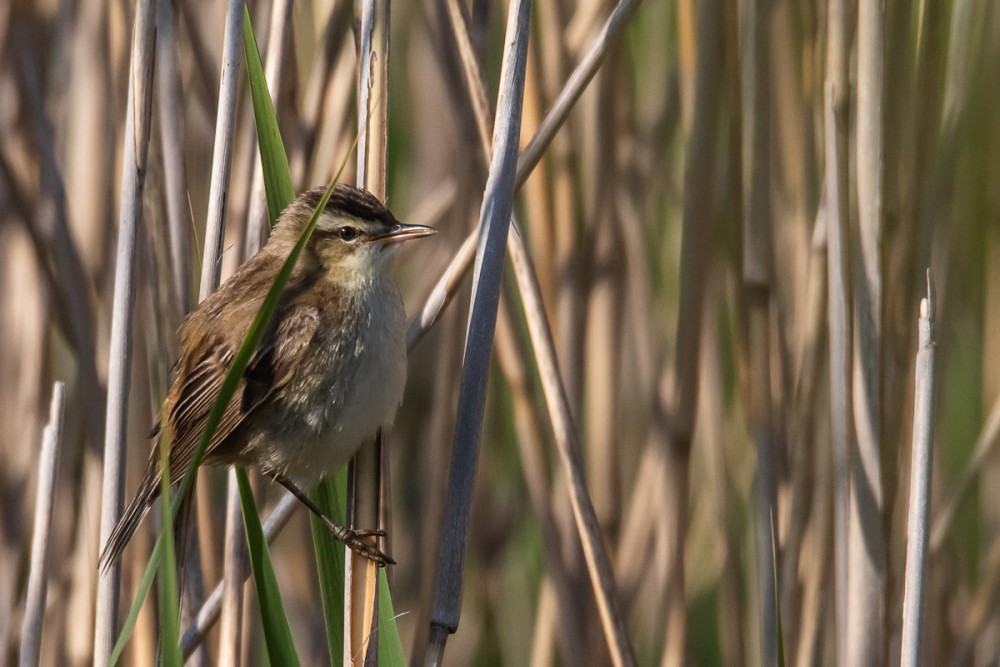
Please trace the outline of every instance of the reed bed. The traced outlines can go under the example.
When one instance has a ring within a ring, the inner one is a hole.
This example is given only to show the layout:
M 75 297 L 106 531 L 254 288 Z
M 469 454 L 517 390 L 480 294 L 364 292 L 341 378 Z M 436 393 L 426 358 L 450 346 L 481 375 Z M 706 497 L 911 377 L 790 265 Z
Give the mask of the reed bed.
M 47 1 L 0 5 L 0 376 L 0 665 L 264 664 L 559 665 L 996 664 L 1000 656 L 1000 195 L 1000 9 L 990 0 L 923 3 L 904 0 L 708 0 L 357 2 L 200 3 L 189 0 L 60 3 Z M 147 433 L 168 386 L 181 318 L 256 250 L 293 194 L 335 180 L 365 186 L 405 222 L 434 225 L 441 233 L 402 255 L 398 272 L 408 315 L 409 376 L 403 406 L 374 444 L 310 495 L 332 518 L 388 531 L 382 545 L 398 563 L 384 571 L 348 554 L 283 490 L 255 472 L 208 469 L 187 480 L 193 509 L 183 535 L 166 529 L 179 500 L 151 513 L 118 568 L 98 569 L 98 550 L 136 484 L 150 451 Z

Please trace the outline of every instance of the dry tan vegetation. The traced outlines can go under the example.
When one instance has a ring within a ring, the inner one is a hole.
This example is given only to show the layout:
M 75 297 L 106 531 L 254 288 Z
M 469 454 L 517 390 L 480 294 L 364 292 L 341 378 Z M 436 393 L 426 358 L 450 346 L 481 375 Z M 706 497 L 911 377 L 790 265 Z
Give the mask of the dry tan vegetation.
M 995 664 L 1000 653 L 1000 466 L 992 451 L 1000 433 L 1000 9 L 992 0 L 809 0 L 646 0 L 630 15 L 580 98 L 561 98 L 576 68 L 599 52 L 613 2 L 535 0 L 531 17 L 514 216 L 501 299 L 464 563 L 461 624 L 448 641 L 444 664 L 574 665 L 645 664 L 815 664 Z M 41 665 L 92 663 L 100 518 L 113 304 L 134 3 L 0 1 L 0 422 L 0 664 L 23 657 L 33 570 L 49 585 L 41 626 Z M 388 91 L 388 205 L 402 221 L 438 227 L 437 238 L 407 251 L 398 270 L 409 315 L 430 315 L 444 290 L 454 297 L 431 327 L 412 326 L 407 396 L 387 437 L 392 595 L 409 663 L 425 662 L 446 497 L 470 300 L 470 277 L 446 272 L 480 217 L 503 53 L 506 5 L 429 0 L 392 5 Z M 196 303 L 206 241 L 226 4 L 155 0 L 159 10 L 147 164 L 136 247 L 135 306 L 128 383 L 126 494 L 134 489 L 148 453 L 147 432 L 167 386 L 180 318 Z M 250 6 L 296 190 L 322 185 L 348 159 L 341 181 L 355 182 L 358 64 L 351 3 L 275 0 Z M 256 247 L 266 216 L 249 91 L 241 68 L 221 265 L 225 277 Z M 299 509 L 272 545 L 272 558 L 302 663 L 323 664 L 328 654 L 306 513 Z M 57 467 L 52 515 L 47 574 L 30 565 L 43 436 L 54 381 L 67 385 Z M 226 474 L 203 471 L 197 486 L 199 566 L 190 578 L 197 598 L 222 580 Z M 124 615 L 154 543 L 148 527 L 127 551 L 120 590 Z M 154 664 L 159 626 L 151 603 L 138 624 L 123 664 Z M 913 450 L 928 452 L 929 515 L 910 517 Z M 264 661 L 257 606 L 242 611 L 242 664 Z M 931 269 L 934 296 L 925 326 L 934 328 L 915 382 L 920 307 Z M 234 664 L 213 628 L 197 664 Z M 284 491 L 256 478 L 258 502 L 265 517 Z M 924 591 L 913 625 L 904 630 L 904 601 Z M 926 569 L 903 579 L 921 544 L 926 545 Z M 550 125 L 561 103 L 570 112 L 558 132 Z M 589 501 L 599 530 L 586 537 Z

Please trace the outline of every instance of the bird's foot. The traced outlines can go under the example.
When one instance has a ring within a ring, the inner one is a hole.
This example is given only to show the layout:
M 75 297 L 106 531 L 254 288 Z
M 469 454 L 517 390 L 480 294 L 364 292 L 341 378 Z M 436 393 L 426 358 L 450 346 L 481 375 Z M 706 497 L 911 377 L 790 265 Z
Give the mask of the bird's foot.
M 278 473 L 271 473 L 275 480 L 284 486 L 318 518 L 334 535 L 339 540 L 355 553 L 374 562 L 378 567 L 384 567 L 388 564 L 396 565 L 394 560 L 378 548 L 378 538 L 385 537 L 387 533 L 383 530 L 358 530 L 342 526 L 334 522 L 320 510 L 306 494 L 291 480 Z
M 337 538 L 341 541 L 353 552 L 373 562 L 379 567 L 384 567 L 388 564 L 395 564 L 394 560 L 378 548 L 377 538 L 386 536 L 385 530 L 357 530 L 340 526 L 329 521 L 328 526 Z M 370 540 L 373 536 L 377 540 Z

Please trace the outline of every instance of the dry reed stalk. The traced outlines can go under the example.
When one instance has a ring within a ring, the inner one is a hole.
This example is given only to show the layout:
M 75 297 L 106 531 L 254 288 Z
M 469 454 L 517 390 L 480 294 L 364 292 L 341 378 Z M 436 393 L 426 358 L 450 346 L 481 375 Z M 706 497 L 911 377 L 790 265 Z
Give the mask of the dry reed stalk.
M 207 215 L 199 300 L 203 300 L 218 287 L 220 276 L 220 262 L 233 158 L 233 145 L 236 133 L 236 112 L 242 57 L 243 4 L 235 0 L 228 0 L 227 5 L 219 89 L 219 101 L 216 119 L 209 203 Z
M 384 202 L 387 198 L 387 163 L 388 155 L 390 8 L 390 0 L 365 0 L 362 5 L 359 30 L 358 93 L 358 127 L 357 184 Z M 377 631 L 378 611 L 378 567 L 370 560 L 352 551 L 345 560 L 344 599 L 344 663 L 359 665 L 378 660 Z M 387 463 L 387 445 L 380 431 L 376 436 L 374 445 L 360 449 L 349 465 L 350 486 L 348 512 L 350 524 L 367 528 L 381 528 L 383 494 L 389 482 L 382 474 Z
M 440 664 L 448 634 L 457 630 L 461 606 L 461 584 L 471 498 L 484 412 L 489 364 L 493 342 L 507 234 L 512 210 L 522 105 L 531 0 L 516 0 L 509 8 L 494 137 L 495 148 L 483 200 L 473 281 L 472 303 L 467 336 L 448 489 L 448 506 L 451 512 L 446 516 L 437 572 L 431 627 L 428 664 Z
M 596 598 L 603 629 L 613 663 L 618 667 L 634 664 L 635 660 L 629 641 L 615 590 L 615 580 L 609 557 L 604 546 L 597 517 L 584 478 L 580 444 L 571 413 L 568 400 L 557 365 L 555 347 L 541 301 L 537 279 L 520 235 L 514 235 L 509 248 L 532 343 L 535 362 L 537 366 L 552 425 L 556 446 L 569 487 L 569 494 L 577 531 L 581 540 L 590 582 Z
M 704 332 L 705 340 L 701 350 L 699 416 L 703 429 L 703 441 L 706 446 L 706 475 L 718 530 L 716 538 L 721 544 L 717 550 L 722 552 L 722 563 L 718 582 L 720 599 L 718 617 L 720 654 L 724 665 L 746 664 L 746 620 L 743 613 L 744 603 L 744 583 L 739 561 L 741 547 L 739 536 L 735 528 L 738 523 L 736 505 L 732 497 L 731 478 L 725 445 L 728 439 L 726 424 L 723 370 L 718 345 L 711 344 L 719 331 L 718 309 L 710 307 L 705 310 Z M 708 302 L 713 305 L 720 297 L 721 277 L 717 271 L 710 279 Z
M 779 580 L 781 595 L 782 623 L 787 655 L 811 655 L 811 648 L 802 654 L 798 635 L 804 621 L 810 623 L 816 617 L 812 610 L 805 607 L 805 596 L 815 594 L 823 583 L 823 567 L 810 568 L 800 574 L 804 544 L 813 525 L 825 526 L 826 516 L 817 511 L 817 498 L 825 508 L 827 499 L 817 491 L 829 478 L 825 457 L 829 449 L 818 448 L 812 444 L 821 433 L 820 380 L 824 375 L 822 348 L 825 342 L 827 303 L 827 285 L 825 200 L 820 200 L 810 245 L 802 321 L 799 330 L 798 352 L 790 392 L 796 414 L 789 426 L 789 457 L 796 456 L 788 465 L 791 477 L 789 502 L 778 508 L 782 515 L 778 526 L 785 526 Z M 808 627 L 810 647 L 814 648 L 815 624 Z M 811 597 L 808 603 L 814 605 L 817 598 Z M 826 539 L 828 535 L 818 534 L 818 539 Z M 821 461 L 824 468 L 816 468 Z
M 578 532 L 582 541 L 589 574 L 612 659 L 616 665 L 629 664 L 634 660 L 613 588 L 614 576 L 603 543 L 596 514 L 584 480 L 581 451 L 570 409 L 566 389 L 560 376 L 551 332 L 541 299 L 538 281 L 520 234 L 513 234 L 509 240 L 509 250 L 526 315 L 536 363 L 539 370 L 564 474 L 569 482 L 569 495 Z M 464 23 L 455 3 L 451 3 L 449 15 L 467 79 L 466 83 L 476 115 L 476 123 L 484 157 L 490 153 L 488 138 L 491 120 L 482 101 L 485 97 L 480 74 L 471 53 Z M 609 30 L 605 29 L 595 50 L 606 49 Z M 619 7 L 608 22 L 614 20 Z
M 612 541 L 616 538 L 621 518 L 621 464 L 618 444 L 620 404 L 608 398 L 620 392 L 622 375 L 623 313 L 623 286 L 621 278 L 623 247 L 617 221 L 617 184 L 624 181 L 617 156 L 620 142 L 614 134 L 616 114 L 614 103 L 623 92 L 621 58 L 611 58 L 596 75 L 582 101 L 581 180 L 584 220 L 582 261 L 590 269 L 584 273 L 584 322 L 582 341 L 584 362 L 581 422 L 588 486 L 603 534 Z M 600 8 L 600 3 L 594 2 L 578 8 L 573 22 L 579 21 L 585 6 Z
M 935 364 L 934 315 L 935 302 L 930 273 L 928 269 L 928 294 L 921 302 L 919 326 L 919 343 L 916 365 L 916 380 L 909 511 L 907 534 L 907 549 L 903 606 L 902 649 L 901 666 L 906 667 L 919 667 L 925 644 L 923 640 L 924 592 L 927 562 L 931 481 Z
M 860 0 L 858 14 L 857 55 L 856 166 L 859 234 L 857 239 L 859 252 L 854 258 L 853 270 L 858 279 L 853 281 L 854 337 L 853 390 L 856 455 L 851 456 L 851 490 L 848 529 L 848 594 L 846 655 L 847 664 L 859 666 L 882 664 L 885 658 L 885 634 L 886 550 L 883 532 L 883 495 L 881 447 L 883 439 L 882 416 L 882 279 L 883 271 L 881 259 L 884 164 L 883 109 L 884 86 L 883 82 L 884 8 L 880 0 Z
M 41 644 L 44 627 L 47 588 L 49 575 L 49 545 L 56 494 L 56 478 L 63 436 L 64 408 L 64 382 L 56 382 L 53 387 L 48 424 L 45 428 L 39 456 L 33 531 L 31 545 L 31 559 L 28 577 L 24 616 L 22 622 L 19 667 L 33 667 L 39 663 Z
M 776 665 L 783 649 L 779 644 L 779 624 L 776 574 L 780 569 L 777 527 L 777 453 L 778 439 L 772 419 L 774 412 L 771 378 L 773 342 L 771 338 L 774 260 L 772 255 L 773 235 L 771 228 L 770 171 L 771 72 L 768 40 L 772 9 L 768 1 L 742 3 L 739 24 L 740 38 L 742 215 L 742 295 L 746 309 L 747 327 L 745 355 L 747 372 L 748 431 L 757 453 L 756 489 L 755 497 L 757 586 L 760 603 L 762 665 Z
M 851 285 L 851 236 L 849 220 L 848 154 L 847 145 L 849 91 L 848 58 L 850 36 L 846 0 L 829 0 L 827 10 L 826 81 L 824 92 L 824 177 L 826 204 L 828 297 L 831 432 L 834 504 L 834 597 L 836 608 L 836 653 L 839 660 L 846 660 L 847 626 L 848 521 L 850 500 L 849 453 L 853 450 L 854 428 L 851 374 L 853 315 L 850 305 Z
M 723 4 L 715 0 L 707 0 L 702 3 L 697 22 L 697 41 L 698 53 L 694 90 L 694 113 L 688 143 L 688 154 L 684 177 L 683 220 L 677 338 L 669 413 L 669 425 L 665 424 L 670 503 L 675 520 L 669 525 L 671 552 L 667 618 L 664 624 L 666 641 L 661 661 L 663 667 L 687 663 L 687 645 L 684 546 L 687 534 L 689 467 L 696 409 L 705 277 L 711 258 L 710 242 L 714 227 L 711 215 L 714 177 L 714 149 L 722 65 L 716 44 L 723 38 Z
M 555 630 L 560 624 L 561 619 L 557 618 L 568 610 L 559 609 L 557 599 L 553 589 L 552 580 L 548 577 L 544 577 L 541 583 L 535 615 L 535 626 L 532 636 L 530 667 L 544 667 L 555 664 L 556 651 Z M 582 661 L 574 664 L 583 665 Z
M 244 4 L 236 0 L 229 0 L 226 9 L 219 91 L 213 150 L 211 179 L 199 293 L 199 301 L 203 300 L 217 289 L 220 281 L 222 248 L 233 158 L 233 147 L 236 131 L 236 112 L 238 91 L 241 74 L 243 20 Z M 239 504 L 234 470 L 227 473 L 227 496 L 223 572 L 224 586 L 221 628 L 219 642 L 219 663 L 224 666 L 240 664 L 241 636 L 244 601 L 243 570 L 248 568 L 244 529 L 238 512 L 234 510 Z
M 123 502 L 129 387 L 131 378 L 132 325 L 134 306 L 136 239 L 142 212 L 142 198 L 148 151 L 155 44 L 155 8 L 152 0 L 141 0 L 137 7 L 132 36 L 132 46 L 124 142 L 118 244 L 116 259 L 108 377 L 108 397 L 104 451 L 104 477 L 102 485 L 100 544 L 105 544 L 121 513 Z M 95 615 L 94 667 L 106 665 L 117 633 L 121 569 L 120 561 L 111 564 L 99 576 Z

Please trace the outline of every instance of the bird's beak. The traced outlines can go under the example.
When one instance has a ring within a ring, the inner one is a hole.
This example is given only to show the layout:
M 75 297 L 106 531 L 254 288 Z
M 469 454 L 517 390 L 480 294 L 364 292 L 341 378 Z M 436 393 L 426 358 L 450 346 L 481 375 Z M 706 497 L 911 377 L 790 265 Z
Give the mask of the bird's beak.
M 397 223 L 387 232 L 383 234 L 369 238 L 369 242 L 387 245 L 436 234 L 437 230 L 428 226 Z

